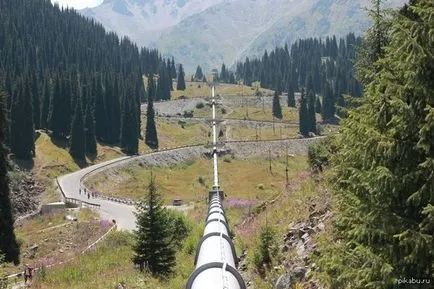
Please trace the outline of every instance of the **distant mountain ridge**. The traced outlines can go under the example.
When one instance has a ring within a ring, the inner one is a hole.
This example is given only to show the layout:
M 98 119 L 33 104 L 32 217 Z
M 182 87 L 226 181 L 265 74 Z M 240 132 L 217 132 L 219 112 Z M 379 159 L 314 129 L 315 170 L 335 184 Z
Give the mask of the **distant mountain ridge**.
M 370 0 L 180 0 L 105 0 L 99 7 L 82 10 L 81 13 L 100 22 L 108 29 L 129 37 L 138 44 L 157 47 L 165 55 L 172 55 L 185 66 L 186 71 L 192 72 L 199 63 L 207 71 L 213 68 L 220 68 L 222 61 L 229 65 L 242 58 L 262 55 L 265 49 L 269 50 L 301 38 L 334 35 L 341 36 L 351 32 L 361 34 L 370 24 L 365 8 L 370 6 Z M 406 0 L 389 0 L 386 4 L 393 8 L 403 4 Z

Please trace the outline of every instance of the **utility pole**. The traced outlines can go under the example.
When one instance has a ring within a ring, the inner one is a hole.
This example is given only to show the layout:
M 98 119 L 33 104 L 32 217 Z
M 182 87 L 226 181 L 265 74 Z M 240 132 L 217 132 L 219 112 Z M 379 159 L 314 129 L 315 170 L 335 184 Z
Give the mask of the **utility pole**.
M 286 156 L 286 166 L 285 170 L 286 174 L 286 186 L 287 188 L 289 184 L 289 180 L 288 171 L 289 171 L 288 166 L 288 156 L 289 158 L 288 153 L 287 151 Z
M 273 135 L 275 135 L 275 118 L 273 114 L 272 124 L 273 130 Z
M 256 128 L 255 132 L 256 130 L 256 142 L 258 139 L 258 125 L 257 123 L 255 128 Z
M 272 175 L 272 170 L 271 155 L 271 148 L 269 148 L 269 170 Z

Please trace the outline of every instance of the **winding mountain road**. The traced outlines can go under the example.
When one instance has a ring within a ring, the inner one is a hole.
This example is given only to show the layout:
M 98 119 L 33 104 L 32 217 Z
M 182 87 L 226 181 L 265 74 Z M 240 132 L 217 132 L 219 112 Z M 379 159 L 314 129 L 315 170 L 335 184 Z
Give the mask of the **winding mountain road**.
M 131 157 L 123 157 L 112 160 L 91 166 L 66 175 L 57 178 L 60 189 L 67 198 L 73 198 L 78 200 L 100 205 L 101 216 L 104 218 L 112 219 L 116 220 L 119 229 L 131 231 L 135 229 L 135 218 L 133 213 L 134 207 L 126 204 L 123 204 L 97 198 L 90 198 L 82 192 L 80 194 L 81 181 L 86 175 L 96 170 L 113 165 L 117 165 L 126 160 L 131 159 Z

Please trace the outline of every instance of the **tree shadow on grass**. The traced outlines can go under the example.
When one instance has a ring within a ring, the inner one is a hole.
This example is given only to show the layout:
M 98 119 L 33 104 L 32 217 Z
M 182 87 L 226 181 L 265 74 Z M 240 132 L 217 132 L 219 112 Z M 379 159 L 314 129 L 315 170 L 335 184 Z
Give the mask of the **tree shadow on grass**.
M 69 145 L 69 141 L 67 137 L 55 135 L 51 133 L 50 132 L 49 136 L 51 140 L 52 143 L 58 147 L 63 149 L 67 149 Z
M 80 159 L 73 157 L 72 157 L 74 161 L 79 167 L 81 169 L 82 169 L 88 166 L 89 165 L 86 160 L 87 159 Z

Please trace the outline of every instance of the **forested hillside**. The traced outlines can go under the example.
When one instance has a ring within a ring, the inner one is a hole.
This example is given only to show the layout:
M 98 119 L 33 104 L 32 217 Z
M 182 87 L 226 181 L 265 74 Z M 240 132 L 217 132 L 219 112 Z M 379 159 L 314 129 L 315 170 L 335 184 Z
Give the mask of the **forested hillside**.
M 166 61 L 160 57 L 157 50 L 141 49 L 127 39 L 120 39 L 113 33 L 106 33 L 102 26 L 81 16 L 73 10 L 61 10 L 58 6 L 54 6 L 47 0 L 20 0 L 14 1 L 0 0 L 0 88 L 8 93 L 7 106 L 10 122 L 7 135 L 7 142 L 15 155 L 20 158 L 31 158 L 34 154 L 34 129 L 50 129 L 54 138 L 70 140 L 70 153 L 77 158 L 84 158 L 85 152 L 93 155 L 96 151 L 95 139 L 108 144 L 121 144 L 126 153 L 137 153 L 138 141 L 140 134 L 140 102 L 146 99 L 142 75 L 153 75 L 157 72 L 165 76 L 159 87 L 156 97 L 170 98 L 171 81 L 168 76 L 173 75 L 174 59 Z
M 295 106 L 294 92 L 299 91 L 303 88 L 307 89 L 306 94 L 306 105 L 322 115 L 324 122 L 333 122 L 338 108 L 346 106 L 344 95 L 350 95 L 356 97 L 362 96 L 363 90 L 361 83 L 356 79 L 354 65 L 358 48 L 362 43 L 362 38 L 357 37 L 353 34 L 349 34 L 344 38 L 328 37 L 323 40 L 316 38 L 311 38 L 300 40 L 293 44 L 290 49 L 285 44 L 285 47 L 277 48 L 270 52 L 265 51 L 261 59 L 247 59 L 243 62 L 237 63 L 236 70 L 236 78 L 248 85 L 255 81 L 260 81 L 262 87 L 275 90 L 279 93 L 288 92 L 288 106 Z M 307 129 L 307 131 L 315 132 L 316 131 Z M 303 98 L 301 105 L 305 103 Z

